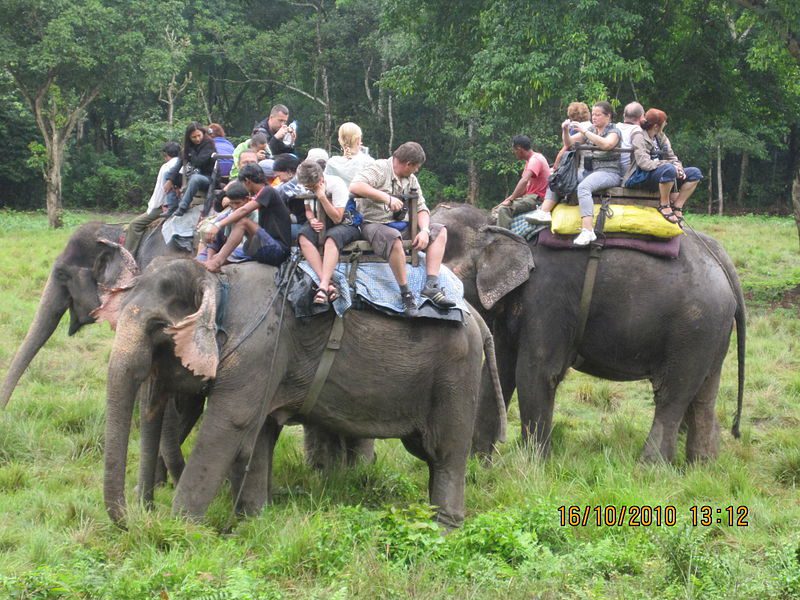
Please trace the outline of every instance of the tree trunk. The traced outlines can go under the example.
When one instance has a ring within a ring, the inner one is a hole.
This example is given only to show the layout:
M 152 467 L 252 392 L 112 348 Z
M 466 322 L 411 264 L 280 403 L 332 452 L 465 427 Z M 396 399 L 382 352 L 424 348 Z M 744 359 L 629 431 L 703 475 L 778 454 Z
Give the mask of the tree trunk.
M 798 240 L 800 243 L 800 166 L 799 164 L 795 172 L 792 187 L 792 202 L 795 219 L 798 231 Z
M 394 138 L 393 104 L 392 95 L 390 91 L 387 95 L 387 109 L 389 129 L 388 156 L 391 156 L 393 152 Z
M 722 164 L 721 145 L 719 142 L 717 145 L 717 167 L 718 205 L 718 215 L 723 215 L 723 192 L 722 169 Z
M 470 119 L 468 123 L 469 156 L 468 159 L 468 183 L 467 202 L 472 205 L 477 206 L 479 191 L 479 183 L 478 170 L 474 156 L 476 143 L 475 125 L 474 120 Z
M 737 206 L 742 206 L 743 205 L 745 193 L 747 185 L 747 173 L 749 165 L 749 155 L 747 152 L 743 152 L 741 159 L 740 174 L 739 184 L 737 196 Z
M 708 194 L 707 213 L 709 216 L 712 214 L 713 206 L 713 181 L 714 173 L 713 160 L 709 166 L 708 173 Z
M 46 175 L 46 203 L 48 218 L 48 223 L 51 228 L 61 228 L 63 225 L 62 186 L 62 164 L 63 166 L 65 140 L 61 139 L 57 132 L 53 137 L 50 147 L 48 149 L 48 161 Z

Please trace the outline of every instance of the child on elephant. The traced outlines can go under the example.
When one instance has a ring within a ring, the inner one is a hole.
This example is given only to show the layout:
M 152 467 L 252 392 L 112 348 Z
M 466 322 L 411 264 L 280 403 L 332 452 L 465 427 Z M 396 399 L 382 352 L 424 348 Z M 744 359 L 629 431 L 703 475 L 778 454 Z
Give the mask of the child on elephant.
M 333 175 L 324 175 L 320 164 L 313 160 L 306 160 L 297 168 L 297 181 L 315 195 L 315 200 L 306 200 L 305 207 L 307 222 L 299 231 L 298 242 L 303 255 L 320 279 L 313 301 L 314 304 L 327 304 L 338 297 L 338 293 L 331 279 L 343 247 L 361 237 L 360 229 L 354 222 L 354 213 L 347 210 L 349 195 L 348 187 L 342 179 Z M 334 224 L 324 232 L 324 252 L 321 256 L 318 247 L 324 225 L 312 208 L 315 201 Z
M 230 224 L 232 227 L 225 243 L 215 255 L 203 264 L 211 272 L 217 272 L 241 242 L 246 239 L 244 250 L 247 255 L 258 262 L 278 266 L 288 257 L 291 240 L 291 222 L 288 209 L 276 190 L 267 185 L 267 178 L 262 168 L 256 164 L 247 164 L 240 171 L 238 177 L 252 198 L 218 222 L 210 225 L 205 235 L 206 242 L 211 244 L 218 232 Z M 247 217 L 258 209 L 257 222 Z
M 242 207 L 249 199 L 248 191 L 240 181 L 236 180 L 227 185 L 226 196 L 229 202 L 227 207 L 224 211 L 202 223 L 199 229 L 201 234 L 205 234 L 210 225 L 215 225 L 227 217 L 234 211 Z M 231 232 L 231 225 L 222 229 L 214 228 L 216 235 L 210 243 L 202 243 L 196 258 L 200 262 L 205 262 L 213 257 L 223 247 Z M 243 252 L 242 247 L 238 247 L 228 258 L 229 262 L 242 262 L 250 259 Z M 257 222 L 257 211 L 250 214 L 249 218 Z M 230 260 L 235 256 L 236 260 Z

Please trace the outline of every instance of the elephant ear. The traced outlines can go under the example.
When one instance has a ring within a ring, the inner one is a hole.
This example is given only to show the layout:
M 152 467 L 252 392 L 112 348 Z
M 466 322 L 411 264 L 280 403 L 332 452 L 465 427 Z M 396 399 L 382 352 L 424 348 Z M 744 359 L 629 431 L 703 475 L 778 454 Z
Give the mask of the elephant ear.
M 100 292 L 100 306 L 90 313 L 97 322 L 108 321 L 112 329 L 115 331 L 121 309 L 121 305 L 124 294 L 134 286 L 140 271 L 133 255 L 122 245 L 104 238 L 99 238 L 98 243 L 106 245 L 115 250 L 113 253 L 103 252 L 98 255 L 93 268 L 94 276 L 97 281 Z M 109 284 L 102 283 L 109 268 L 109 263 L 114 262 L 114 255 L 119 254 L 118 272 L 114 276 L 114 281 Z
M 521 237 L 504 228 L 492 226 L 485 226 L 480 229 L 485 244 L 479 255 L 476 265 L 476 283 L 479 299 L 484 308 L 489 310 L 503 297 L 527 281 L 534 266 L 533 258 L 527 242 Z
M 165 328 L 166 333 L 172 336 L 175 344 L 175 354 L 181 361 L 182 365 L 204 380 L 215 378 L 219 361 L 219 355 L 216 337 L 217 296 L 216 289 L 216 281 L 210 277 L 205 277 L 202 284 L 202 298 L 199 309 L 194 313 L 185 317 L 175 325 Z

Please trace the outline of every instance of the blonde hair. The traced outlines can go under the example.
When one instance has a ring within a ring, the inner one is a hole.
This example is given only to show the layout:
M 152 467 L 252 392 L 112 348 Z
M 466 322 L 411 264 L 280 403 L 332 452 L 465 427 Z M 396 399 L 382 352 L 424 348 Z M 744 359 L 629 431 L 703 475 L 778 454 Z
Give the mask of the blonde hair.
M 362 130 L 358 125 L 352 122 L 346 122 L 341 125 L 338 131 L 338 139 L 344 155 L 347 158 L 351 158 L 362 140 Z

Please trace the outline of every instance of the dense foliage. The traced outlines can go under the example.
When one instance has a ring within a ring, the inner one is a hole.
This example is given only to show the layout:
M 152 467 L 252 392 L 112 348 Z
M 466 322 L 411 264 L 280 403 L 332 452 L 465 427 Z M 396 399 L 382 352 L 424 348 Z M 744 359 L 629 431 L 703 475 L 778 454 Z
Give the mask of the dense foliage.
M 625 0 L 543 0 L 534 4 L 519 0 L 464 0 L 457 5 L 439 0 L 273 0 L 257 3 L 248 0 L 168 2 L 101 0 L 55 0 L 33 3 L 8 0 L 0 18 L 0 126 L 8 152 L 0 168 L 1 202 L 21 209 L 42 207 L 50 144 L 33 118 L 33 101 L 39 91 L 53 119 L 47 127 L 68 134 L 62 173 L 65 206 L 139 207 L 149 191 L 162 142 L 179 138 L 188 120 L 221 122 L 234 140 L 244 139 L 275 102 L 286 103 L 299 123 L 300 150 L 314 146 L 335 147 L 337 125 L 348 119 L 360 123 L 373 155 L 386 156 L 391 148 L 408 139 L 420 140 L 430 156 L 423 182 L 431 199 L 468 198 L 487 206 L 502 199 L 514 184 L 518 168 L 509 151 L 510 136 L 526 132 L 551 161 L 559 146 L 558 125 L 569 101 L 608 99 L 619 109 L 631 99 L 664 109 L 670 116 L 670 134 L 683 161 L 703 168 L 711 189 L 702 188 L 694 202 L 701 205 L 718 197 L 716 167 L 719 153 L 725 208 L 787 212 L 791 206 L 791 187 L 800 154 L 800 53 L 793 55 L 800 16 L 791 1 L 674 0 L 656 5 Z M 79 117 L 71 130 L 63 128 L 74 113 Z

